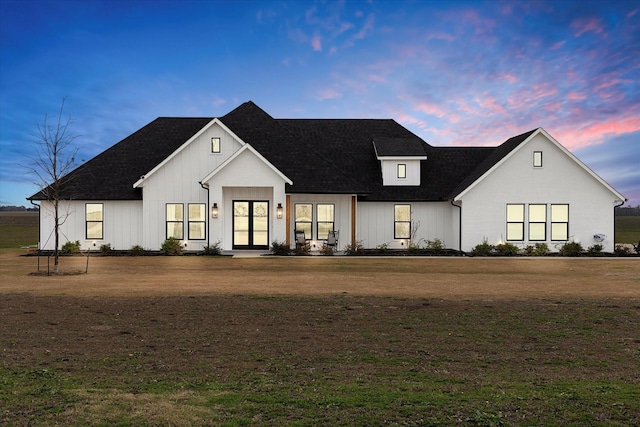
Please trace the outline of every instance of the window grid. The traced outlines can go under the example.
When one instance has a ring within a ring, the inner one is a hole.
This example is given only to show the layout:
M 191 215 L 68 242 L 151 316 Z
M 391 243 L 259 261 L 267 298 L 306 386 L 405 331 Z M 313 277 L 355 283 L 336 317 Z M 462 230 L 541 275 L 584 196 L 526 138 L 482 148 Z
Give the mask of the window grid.
M 411 205 L 407 204 L 408 205 L 394 205 L 394 239 L 411 239 Z
M 317 229 L 317 240 L 327 240 L 330 232 L 334 231 L 335 209 L 335 204 L 322 204 L 318 203 L 316 206 Z
M 507 241 L 524 241 L 524 204 L 507 204 Z
M 313 205 L 309 203 L 301 203 L 299 204 L 295 204 L 294 211 L 295 209 L 295 216 L 294 220 L 295 224 L 295 230 L 302 231 L 304 232 L 305 238 L 307 240 L 312 240 L 312 235 Z
M 547 204 L 529 204 L 529 241 L 546 241 L 546 229 L 547 221 L 546 210 Z
M 87 203 L 85 206 L 85 211 L 86 225 L 85 230 L 86 239 L 103 240 L 103 233 L 104 207 L 102 203 Z
M 184 219 L 183 214 L 184 206 L 181 202 L 176 204 L 166 204 L 166 239 L 173 238 L 180 240 L 184 239 Z
M 188 204 L 188 240 L 206 240 L 206 205 L 199 203 L 197 204 Z
M 569 204 L 551 204 L 551 241 L 568 241 L 569 236 L 569 232 L 568 228 L 569 224 Z

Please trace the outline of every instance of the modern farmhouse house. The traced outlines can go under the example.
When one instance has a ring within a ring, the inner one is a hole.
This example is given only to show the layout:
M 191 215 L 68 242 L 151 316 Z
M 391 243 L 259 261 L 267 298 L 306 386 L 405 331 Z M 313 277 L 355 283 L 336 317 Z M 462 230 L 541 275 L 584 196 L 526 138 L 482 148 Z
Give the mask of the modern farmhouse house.
M 109 243 L 112 248 L 124 250 L 136 245 L 156 251 L 169 236 L 179 239 L 187 250 L 197 251 L 218 242 L 224 250 L 267 249 L 272 241 L 285 241 L 294 247 L 296 231 L 318 250 L 333 231 L 338 231 L 339 248 L 357 241 L 369 249 L 385 244 L 390 248 L 404 248 L 408 243 L 439 239 L 449 248 L 468 251 L 486 239 L 489 243 L 508 242 L 523 246 L 545 241 L 553 251 L 565 242 L 575 240 L 586 247 L 600 242 L 608 252 L 614 249 L 614 208 L 626 199 L 575 157 L 541 127 L 513 137 L 496 147 L 433 147 L 391 119 L 274 119 L 252 102 L 246 102 L 220 118 L 158 118 L 70 173 L 60 210 L 69 215 L 61 228 L 61 242 L 80 240 L 83 249 Z M 40 202 L 40 249 L 54 249 L 52 206 L 41 191 L 28 199 Z

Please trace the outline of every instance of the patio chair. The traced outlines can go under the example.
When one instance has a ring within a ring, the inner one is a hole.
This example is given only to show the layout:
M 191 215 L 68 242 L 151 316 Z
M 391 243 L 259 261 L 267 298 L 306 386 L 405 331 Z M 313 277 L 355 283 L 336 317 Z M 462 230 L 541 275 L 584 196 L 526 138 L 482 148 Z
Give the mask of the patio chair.
M 303 248 L 307 244 L 304 231 L 302 230 L 295 230 L 295 235 L 296 249 L 298 249 Z
M 329 231 L 327 236 L 326 245 L 330 247 L 335 249 L 337 247 L 338 243 L 338 232 L 339 231 L 335 230 L 333 231 Z

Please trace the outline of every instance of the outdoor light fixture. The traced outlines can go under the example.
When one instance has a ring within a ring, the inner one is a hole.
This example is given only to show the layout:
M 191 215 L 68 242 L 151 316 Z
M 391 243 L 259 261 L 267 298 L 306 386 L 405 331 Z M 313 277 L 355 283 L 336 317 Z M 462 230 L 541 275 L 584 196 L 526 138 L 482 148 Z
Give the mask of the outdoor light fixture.
M 281 203 L 278 203 L 277 208 L 277 217 L 278 219 L 282 219 L 283 217 L 283 208 Z
M 217 203 L 214 203 L 211 208 L 211 214 L 212 218 L 218 218 L 218 207 Z

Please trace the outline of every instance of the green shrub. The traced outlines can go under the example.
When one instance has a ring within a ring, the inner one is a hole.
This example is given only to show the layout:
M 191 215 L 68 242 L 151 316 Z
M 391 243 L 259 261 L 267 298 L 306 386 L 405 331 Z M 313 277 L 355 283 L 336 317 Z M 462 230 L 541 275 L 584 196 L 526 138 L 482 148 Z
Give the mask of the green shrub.
M 488 243 L 488 240 L 485 238 L 482 243 L 477 245 L 472 249 L 471 254 L 474 256 L 487 256 L 491 255 L 494 251 L 494 246 Z
M 204 247 L 203 253 L 204 255 L 213 256 L 218 256 L 222 255 L 221 241 L 217 241 L 217 242 L 211 245 L 207 246 Z
M 361 254 L 364 250 L 364 246 L 363 246 L 361 241 L 355 241 L 355 243 L 346 245 L 344 249 L 345 254 L 348 255 L 357 255 Z
M 510 243 L 500 243 L 494 247 L 495 251 L 495 254 L 499 256 L 514 256 L 519 254 L 521 249 L 517 247 L 517 246 Z
M 291 254 L 291 249 L 289 245 L 285 242 L 283 242 L 273 241 L 271 245 L 271 251 L 274 255 L 283 256 L 287 256 Z
M 630 248 L 624 245 L 617 244 L 614 249 L 614 253 L 619 256 L 625 256 L 630 254 Z
M 432 251 L 439 252 L 445 250 L 445 245 L 443 241 L 437 238 L 433 239 L 435 240 L 428 240 L 426 245 L 427 249 L 434 250 Z
M 139 245 L 133 245 L 129 250 L 129 254 L 133 256 L 140 256 L 145 255 L 147 251 L 141 246 Z
M 601 255 L 604 248 L 602 244 L 595 244 L 595 245 L 588 247 L 587 252 L 590 256 L 596 256 Z
M 329 256 L 333 256 L 334 254 L 334 248 L 335 247 L 324 244 L 321 249 L 320 252 L 322 255 Z
M 550 251 L 548 245 L 545 243 L 536 243 L 534 249 L 533 254 L 537 256 L 543 256 L 548 255 Z
M 99 249 L 101 254 L 104 255 L 109 255 L 112 251 L 111 245 L 107 243 L 108 244 L 102 244 Z
M 163 242 L 161 246 L 161 250 L 164 255 L 168 255 L 172 256 L 177 255 L 182 255 L 183 249 L 181 244 L 179 240 L 175 238 L 171 237 Z
M 562 256 L 567 256 L 572 257 L 579 256 L 583 251 L 583 247 L 579 242 L 571 241 L 572 242 L 567 242 L 560 247 L 559 254 Z
M 376 251 L 381 254 L 386 254 L 388 251 L 389 250 L 388 243 L 384 243 L 380 245 L 379 244 L 376 248 Z
M 76 242 L 66 242 L 62 247 L 60 251 L 63 254 L 76 254 L 80 253 L 80 246 L 81 246 L 79 241 L 74 241 Z
M 309 255 L 310 251 L 311 248 L 309 243 L 305 243 L 304 245 L 296 245 L 295 254 L 298 255 Z
M 419 252 L 420 252 L 421 248 L 419 244 L 412 241 L 410 241 L 408 246 L 407 247 L 407 252 L 410 254 L 415 254 Z

